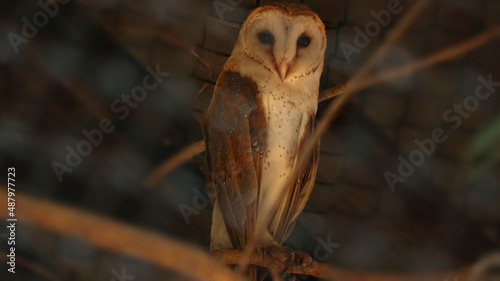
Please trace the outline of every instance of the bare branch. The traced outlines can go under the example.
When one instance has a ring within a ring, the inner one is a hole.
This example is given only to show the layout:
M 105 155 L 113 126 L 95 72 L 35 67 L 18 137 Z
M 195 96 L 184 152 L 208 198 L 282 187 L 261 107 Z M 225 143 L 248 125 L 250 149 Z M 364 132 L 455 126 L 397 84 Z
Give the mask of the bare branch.
M 205 142 L 202 140 L 195 143 L 184 149 L 175 155 L 167 159 L 146 178 L 143 183 L 145 187 L 152 188 L 160 182 L 162 178 L 174 169 L 205 150 Z
M 211 65 L 207 61 L 200 57 L 197 51 L 198 48 L 193 44 L 177 37 L 173 34 L 165 30 L 155 22 L 153 21 L 145 27 L 126 26 L 122 26 L 117 29 L 118 32 L 131 36 L 139 38 L 145 37 L 148 38 L 159 38 L 163 42 L 167 44 L 171 44 L 181 48 L 187 49 L 207 70 L 207 77 L 212 77 L 212 73 L 213 71 Z M 204 83 L 200 90 L 191 98 L 191 101 L 195 100 L 202 91 L 210 84 Z
M 207 15 L 205 18 L 207 20 L 212 21 L 228 26 L 236 29 L 240 29 L 242 25 L 243 24 L 238 23 L 234 23 L 223 20 Z
M 324 279 L 338 281 L 340 280 L 345 281 L 421 281 L 421 280 L 432 281 L 454 280 L 455 276 L 460 280 L 467 280 L 472 268 L 468 267 L 458 270 L 445 272 L 421 273 L 402 274 L 384 273 L 377 273 L 332 267 L 325 264 L 314 261 L 308 265 L 300 267 L 292 266 L 289 270 L 290 273 L 295 274 L 308 275 L 318 277 Z M 271 258 L 266 255 L 262 256 L 259 252 L 254 252 L 254 254 L 250 255 L 248 260 L 248 264 L 255 265 L 267 268 L 272 272 L 282 272 L 287 268 L 287 264 Z M 219 250 L 211 253 L 212 256 L 224 263 L 234 265 L 239 264 L 244 257 L 244 251 L 229 249 L 231 250 Z
M 494 252 L 496 253 L 489 254 L 481 258 L 474 266 L 471 271 L 470 277 L 469 281 L 498 280 L 500 273 L 497 268 L 500 268 L 500 252 Z
M 190 51 L 192 55 L 196 57 L 203 65 L 207 70 L 208 72 L 207 77 L 212 77 L 212 73 L 213 71 L 211 66 L 206 60 L 202 59 L 196 51 L 196 48 L 192 48 Z M 195 101 L 198 97 L 204 90 L 205 88 L 209 86 L 209 83 L 205 82 L 198 92 L 192 97 L 191 96 L 190 101 L 191 103 Z
M 318 101 L 319 103 L 332 98 L 343 94 L 345 90 L 346 86 L 346 84 L 341 84 L 327 89 L 326 89 L 320 92 L 318 99 Z
M 358 91 L 380 83 L 413 73 L 418 70 L 438 64 L 458 57 L 484 45 L 490 41 L 500 36 L 500 26 L 496 26 L 480 34 L 463 42 L 441 50 L 413 63 L 408 64 L 402 67 L 397 68 L 366 78 L 357 85 L 353 85 Z
M 286 263 L 273 258 L 268 255 L 263 255 L 259 252 L 255 252 L 250 255 L 246 261 L 247 264 L 254 265 L 267 268 L 272 271 L 282 272 L 287 269 L 288 265 Z M 324 264 L 314 261 L 312 261 L 309 265 L 300 267 L 292 266 L 289 270 L 290 273 L 295 274 L 301 274 L 314 276 L 327 279 L 330 276 L 332 276 L 331 272 L 336 272 L 336 270 Z M 241 264 L 242 260 L 244 257 L 244 251 L 231 249 L 221 250 L 213 251 L 211 255 L 224 263 L 234 265 Z
M 19 221 L 29 222 L 51 231 L 65 235 L 72 235 L 88 241 L 99 247 L 150 261 L 155 264 L 179 273 L 195 280 L 217 281 L 222 280 L 245 280 L 245 278 L 237 274 L 224 265 L 218 262 L 201 250 L 181 242 L 147 230 L 143 230 L 108 219 L 102 218 L 64 206 L 30 197 L 21 193 L 16 193 L 16 201 L 22 202 L 23 207 L 15 210 Z M 6 186 L 1 186 L 0 201 L 7 202 Z M 7 208 L 2 208 L 0 216 L 7 217 Z
M 108 219 L 102 218 L 64 206 L 34 198 L 17 192 L 16 199 L 25 206 L 16 210 L 19 221 L 30 222 L 38 226 L 63 235 L 72 235 L 88 241 L 99 247 L 124 254 L 144 259 L 162 267 L 172 270 L 195 280 L 229 280 L 242 281 L 246 279 L 212 258 L 213 257 L 226 264 L 237 264 L 243 258 L 243 252 L 236 250 L 224 250 L 212 252 L 212 257 L 200 250 L 184 243 L 147 230 L 142 230 Z M 446 279 L 451 280 L 456 276 L 461 280 L 466 280 L 470 272 L 470 267 L 457 271 L 428 274 L 413 274 L 409 275 L 362 272 L 354 270 L 335 268 L 314 261 L 306 267 L 291 267 L 290 273 L 316 276 L 330 280 L 357 281 L 361 280 L 366 281 L 442 281 Z M 287 265 L 272 259 L 263 259 L 259 253 L 250 256 L 250 264 L 256 265 L 278 271 L 283 271 Z M 0 201 L 7 201 L 6 187 L 1 185 Z M 0 217 L 7 217 L 7 209 L 0 209 Z
M 40 277 L 42 277 L 47 280 L 54 281 L 60 281 L 61 279 L 57 277 L 51 272 L 47 269 L 43 267 L 43 266 L 33 262 L 20 256 L 16 255 L 16 262 L 21 269 L 23 267 L 31 271 L 35 274 L 36 274 Z M 5 260 L 3 261 L 9 262 L 9 258 L 6 256 L 9 254 L 8 252 L 0 251 L 0 260 Z
M 388 81 L 407 75 L 411 74 L 421 69 L 435 65 L 461 56 L 471 51 L 484 45 L 490 41 L 500 36 L 500 26 L 496 26 L 474 37 L 455 45 L 446 48 L 417 61 L 400 67 L 391 69 L 382 73 L 367 77 L 355 85 L 351 82 L 348 82 L 349 87 L 359 91 L 379 84 Z M 342 84 L 334 87 L 323 90 L 319 96 L 319 102 L 321 102 L 345 93 L 346 85 Z

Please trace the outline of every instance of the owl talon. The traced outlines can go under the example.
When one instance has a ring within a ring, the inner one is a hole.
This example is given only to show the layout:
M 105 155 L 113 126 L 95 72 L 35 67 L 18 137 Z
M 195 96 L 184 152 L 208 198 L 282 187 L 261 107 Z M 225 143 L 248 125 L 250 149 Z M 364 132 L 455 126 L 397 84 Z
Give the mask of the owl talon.
M 284 263 L 289 261 L 292 265 L 294 258 L 294 253 L 291 249 L 277 245 L 271 244 L 272 245 L 268 245 L 261 247 L 262 252 L 263 256 L 267 253 L 268 255 L 277 260 Z
M 304 252 L 296 251 L 294 252 L 295 256 L 293 263 L 293 266 L 296 267 L 304 267 L 308 265 L 312 262 L 312 257 L 308 254 Z
M 293 265 L 294 267 L 294 262 L 296 258 L 295 255 L 295 251 L 288 247 L 283 247 L 284 250 L 286 250 L 288 257 L 287 261 L 286 259 L 287 266 L 284 271 L 288 273 L 288 272 Z

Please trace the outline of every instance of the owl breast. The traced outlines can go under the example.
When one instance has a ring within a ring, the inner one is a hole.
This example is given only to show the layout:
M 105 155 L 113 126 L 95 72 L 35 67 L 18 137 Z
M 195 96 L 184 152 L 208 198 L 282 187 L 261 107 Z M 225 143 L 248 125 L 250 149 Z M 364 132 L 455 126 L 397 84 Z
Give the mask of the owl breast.
M 281 81 L 274 81 L 271 77 L 258 83 L 260 90 L 263 105 L 267 114 L 267 140 L 266 149 L 264 155 L 261 188 L 261 200 L 265 198 L 273 188 L 280 186 L 291 176 L 297 154 L 298 144 L 303 134 L 312 112 L 315 116 L 317 105 L 317 91 L 313 89 L 309 90 L 310 87 L 300 87 L 303 83 L 297 82 L 298 85 L 281 83 Z M 275 207 L 280 209 L 280 205 Z M 272 234 L 272 226 L 270 229 Z M 280 218 L 273 218 L 277 220 Z

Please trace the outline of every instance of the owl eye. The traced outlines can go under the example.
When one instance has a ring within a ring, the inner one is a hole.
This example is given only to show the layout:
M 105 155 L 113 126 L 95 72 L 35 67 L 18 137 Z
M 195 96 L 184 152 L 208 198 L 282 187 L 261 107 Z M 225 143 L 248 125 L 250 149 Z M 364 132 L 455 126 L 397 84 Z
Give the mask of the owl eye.
M 265 44 L 268 44 L 273 43 L 274 39 L 272 35 L 270 33 L 266 32 L 262 32 L 258 34 L 259 41 Z
M 311 41 L 311 38 L 307 36 L 301 36 L 297 41 L 297 45 L 300 47 L 308 47 Z

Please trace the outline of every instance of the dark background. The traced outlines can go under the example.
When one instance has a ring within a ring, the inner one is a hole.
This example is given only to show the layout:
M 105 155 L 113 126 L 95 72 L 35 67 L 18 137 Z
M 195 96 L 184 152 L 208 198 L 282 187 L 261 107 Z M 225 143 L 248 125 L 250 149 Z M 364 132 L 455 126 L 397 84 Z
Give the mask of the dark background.
M 105 0 L 82 0 L 59 4 L 59 11 L 16 53 L 7 36 L 11 31 L 21 36 L 24 16 L 33 23 L 33 15 L 42 9 L 35 1 L 1 0 L 0 5 L 0 165 L 4 172 L 0 176 L 6 183 L 7 167 L 16 167 L 17 192 L 61 203 L 178 238 L 208 250 L 211 208 L 207 207 L 190 216 L 187 224 L 179 208 L 194 207 L 195 189 L 204 192 L 204 156 L 199 155 L 166 176 L 151 189 L 143 184 L 146 177 L 167 158 L 202 138 L 198 120 L 210 101 L 214 83 L 238 36 L 239 27 L 250 10 L 268 1 L 246 0 L 219 16 L 214 9 L 214 1 L 190 0 Z M 500 249 L 500 188 L 498 126 L 500 98 L 496 91 L 455 130 L 443 118 L 443 113 L 474 93 L 480 75 L 500 81 L 498 53 L 500 40 L 495 40 L 465 55 L 357 93 L 323 137 L 317 182 L 308 204 L 287 244 L 335 266 L 373 271 L 400 272 L 458 268 L 472 263 L 484 254 Z M 8 276 L 13 280 L 113 280 L 112 271 L 123 269 L 136 280 L 185 280 L 147 262 L 99 249 L 81 240 L 48 232 L 21 220 L 17 228 L 18 256 L 49 271 L 52 279 L 21 265 L 17 274 Z M 492 0 L 438 0 L 431 3 L 389 53 L 376 67 L 377 72 L 404 65 L 469 38 L 500 23 L 500 2 Z M 403 12 L 392 16 L 390 23 L 348 62 L 340 47 L 343 42 L 354 46 L 355 26 L 363 29 L 373 18 L 370 12 L 386 9 L 389 1 L 347 0 L 326 1 L 304 0 L 323 20 L 327 28 L 328 44 L 321 90 L 346 82 L 383 42 L 387 34 L 411 8 L 412 2 L 402 1 Z M 416 147 L 414 140 L 428 138 L 434 128 L 442 128 L 448 137 L 406 180 L 391 191 L 384 177 L 386 171 L 397 172 L 398 156 L 407 157 Z M 60 183 L 51 165 L 55 161 L 64 164 L 68 146 L 74 149 L 85 137 L 81 131 L 96 129 L 103 118 L 109 118 L 117 128 L 111 133 L 103 135 L 103 141 L 70 172 L 64 173 Z M 122 120 L 111 108 L 113 102 L 142 83 L 146 66 L 157 67 L 171 75 Z M 193 46 L 200 57 L 211 65 L 212 73 L 189 51 Z M 321 241 L 336 242 L 335 250 L 329 253 Z M 481 147 L 468 162 L 465 156 L 475 145 Z M 318 119 L 321 115 L 328 101 L 319 105 Z M 5 251 L 6 242 L 1 235 L 0 248 Z M 4 221 L 0 233 L 7 234 Z M 0 277 L 5 273 L 2 263 Z

